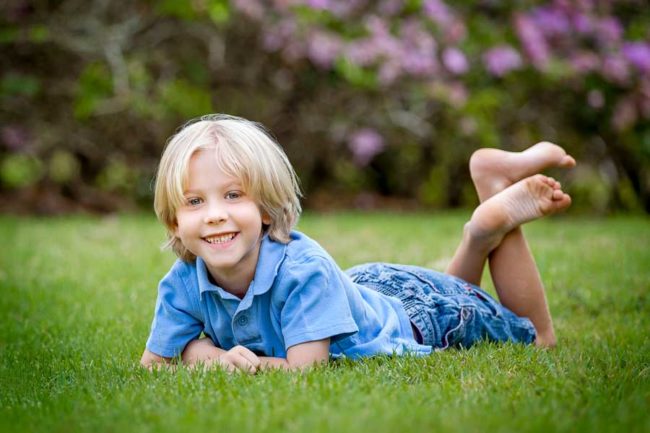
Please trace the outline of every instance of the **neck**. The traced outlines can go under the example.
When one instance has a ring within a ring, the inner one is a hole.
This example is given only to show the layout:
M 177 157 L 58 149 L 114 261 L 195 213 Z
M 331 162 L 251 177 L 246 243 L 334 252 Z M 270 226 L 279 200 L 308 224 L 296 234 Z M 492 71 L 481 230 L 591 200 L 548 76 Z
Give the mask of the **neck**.
M 241 299 L 245 296 L 255 274 L 243 276 L 236 275 L 221 275 L 217 278 L 210 272 L 210 278 L 214 284 L 216 284 L 227 292 Z
M 208 265 L 208 272 L 213 282 L 222 288 L 227 292 L 241 299 L 245 296 L 250 285 L 254 278 L 259 254 L 260 244 L 252 253 L 236 266 L 226 270 L 222 269 L 211 269 Z

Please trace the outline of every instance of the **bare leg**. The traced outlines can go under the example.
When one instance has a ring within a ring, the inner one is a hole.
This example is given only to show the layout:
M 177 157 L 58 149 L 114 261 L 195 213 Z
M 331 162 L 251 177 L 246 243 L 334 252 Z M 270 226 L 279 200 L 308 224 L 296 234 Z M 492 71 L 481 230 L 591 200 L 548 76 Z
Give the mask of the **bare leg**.
M 516 227 L 502 238 L 501 242 L 491 253 L 471 239 L 466 225 L 463 240 L 446 272 L 458 276 L 479 286 L 485 261 L 489 254 L 490 270 L 500 301 L 509 309 L 521 316 L 530 318 L 537 330 L 537 344 L 543 346 L 554 346 L 556 340 L 541 278 L 520 227 Z M 558 146 L 543 141 L 521 153 L 506 152 L 495 149 L 482 149 L 474 153 L 470 162 L 470 169 L 481 203 L 522 178 L 551 167 L 573 167 L 576 161 Z M 559 201 L 567 206 L 571 200 L 563 193 Z M 553 181 L 553 189 L 559 189 L 559 184 Z M 469 254 L 470 250 L 477 254 Z

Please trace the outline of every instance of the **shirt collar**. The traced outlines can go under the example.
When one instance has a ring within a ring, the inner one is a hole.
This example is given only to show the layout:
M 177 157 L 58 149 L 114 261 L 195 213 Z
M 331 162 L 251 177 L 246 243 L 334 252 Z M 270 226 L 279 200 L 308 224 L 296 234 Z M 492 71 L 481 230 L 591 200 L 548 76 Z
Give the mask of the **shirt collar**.
M 254 278 L 248 290 L 253 292 L 252 295 L 260 295 L 266 292 L 271 288 L 276 277 L 280 266 L 285 256 L 287 245 L 270 239 L 267 234 L 262 239 Z M 223 299 L 231 299 L 239 301 L 241 300 L 210 281 L 207 267 L 201 257 L 197 257 L 196 262 L 197 277 L 198 281 L 200 296 L 202 297 L 203 293 L 209 291 L 214 292 L 218 292 Z

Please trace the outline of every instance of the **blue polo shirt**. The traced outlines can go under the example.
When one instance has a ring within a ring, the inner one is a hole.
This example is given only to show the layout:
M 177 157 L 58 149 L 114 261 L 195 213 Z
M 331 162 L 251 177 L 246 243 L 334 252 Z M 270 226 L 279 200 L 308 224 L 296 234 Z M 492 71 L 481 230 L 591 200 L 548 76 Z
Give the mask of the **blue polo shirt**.
M 262 240 L 255 276 L 242 300 L 211 282 L 205 263 L 198 257 L 193 263 L 177 260 L 159 285 L 155 313 L 147 346 L 148 350 L 160 356 L 171 357 L 180 354 L 189 342 L 204 333 L 220 348 L 228 350 L 237 345 L 245 346 L 259 355 L 286 358 L 287 349 L 293 345 L 327 338 L 331 338 L 330 353 L 333 358 L 344 356 L 354 358 L 383 354 L 397 354 L 412 353 L 418 355 L 431 354 L 431 347 L 417 344 L 413 336 L 410 321 L 400 301 L 353 282 L 318 243 L 299 232 L 294 231 L 288 244 L 275 242 L 266 235 Z

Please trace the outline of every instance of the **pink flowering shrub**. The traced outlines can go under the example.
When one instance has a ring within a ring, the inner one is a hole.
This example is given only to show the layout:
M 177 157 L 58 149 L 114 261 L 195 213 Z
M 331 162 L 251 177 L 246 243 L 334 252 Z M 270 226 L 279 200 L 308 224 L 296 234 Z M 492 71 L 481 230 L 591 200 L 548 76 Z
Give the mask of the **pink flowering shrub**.
M 230 112 L 263 122 L 275 133 L 288 152 L 309 192 L 334 188 L 339 196 L 375 195 L 394 196 L 436 207 L 474 204 L 475 199 L 465 164 L 474 150 L 485 145 L 517 151 L 543 139 L 559 142 L 583 162 L 566 180 L 576 195 L 576 203 L 600 210 L 641 207 L 650 212 L 650 10 L 639 0 L 560 0 L 524 2 L 413 0 L 232 0 L 96 3 L 68 0 L 59 8 L 28 0 L 14 0 L 0 7 L 3 28 L 0 85 L 0 168 L 0 209 L 18 194 L 28 208 L 44 194 L 100 210 L 119 208 L 134 201 L 150 203 L 150 181 L 163 141 L 183 120 L 208 111 Z
M 497 3 L 467 2 L 459 5 L 439 0 L 406 1 L 332 0 L 311 1 L 295 0 L 248 0 L 241 12 L 259 25 L 265 38 L 272 38 L 276 43 L 263 45 L 268 51 L 279 54 L 288 67 L 307 60 L 314 66 L 365 92 L 383 95 L 383 105 L 370 105 L 366 114 L 343 119 L 349 137 L 346 141 L 356 163 L 363 167 L 372 162 L 374 154 L 400 146 L 399 140 L 391 139 L 397 128 L 406 129 L 413 140 L 426 147 L 426 140 L 443 140 L 441 147 L 465 145 L 464 151 L 454 153 L 438 148 L 437 157 L 451 164 L 449 158 L 458 158 L 459 165 L 476 146 L 493 146 L 520 149 L 542 138 L 553 139 L 578 152 L 588 152 L 589 144 L 573 145 L 568 139 L 605 142 L 607 155 L 594 159 L 594 164 L 610 164 L 616 167 L 617 173 L 603 182 L 615 182 L 626 175 L 649 211 L 650 174 L 647 165 L 650 158 L 650 24 L 648 10 L 642 10 L 641 2 L 583 0 L 579 1 L 555 0 L 526 8 L 501 6 Z M 385 137 L 386 145 L 356 146 L 359 127 Z M 523 131 L 514 123 L 532 121 L 534 126 Z M 251 8 L 264 11 L 256 16 L 246 13 Z M 497 113 L 510 119 L 494 118 Z M 442 202 L 450 204 L 447 196 Z

